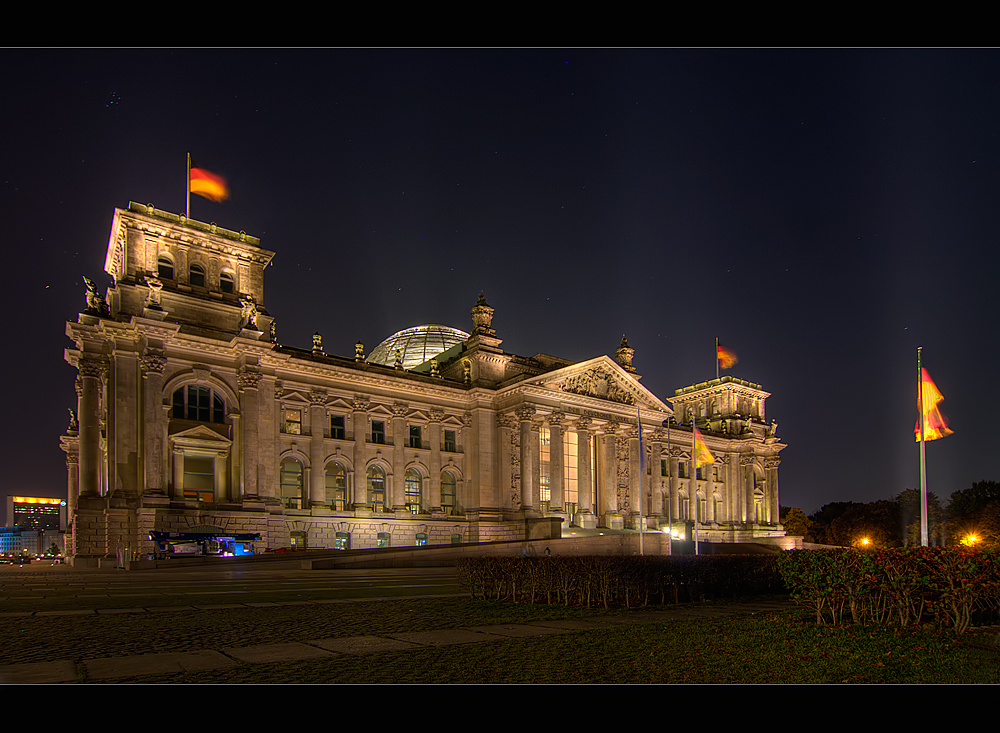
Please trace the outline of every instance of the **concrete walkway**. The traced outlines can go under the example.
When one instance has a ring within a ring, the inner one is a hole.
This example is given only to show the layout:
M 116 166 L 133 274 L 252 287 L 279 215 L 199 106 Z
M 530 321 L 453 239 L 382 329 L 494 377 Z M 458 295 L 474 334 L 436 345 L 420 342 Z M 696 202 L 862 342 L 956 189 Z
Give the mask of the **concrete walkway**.
M 111 680 L 138 676 L 226 669 L 242 663 L 257 664 L 289 662 L 341 655 L 362 655 L 383 652 L 395 652 L 424 647 L 493 642 L 516 637 L 535 637 L 599 629 L 618 624 L 639 624 L 779 611 L 795 607 L 791 601 L 780 599 L 758 601 L 715 605 L 691 605 L 660 609 L 640 609 L 624 615 L 595 617 L 584 620 L 558 620 L 409 632 L 380 635 L 317 639 L 306 642 L 279 643 L 245 647 L 224 647 L 217 649 L 197 649 L 181 652 L 84 659 L 79 663 L 68 660 L 0 666 L 0 684 L 46 684 Z M 0 614 L 7 617 L 21 616 L 181 612 L 205 607 L 184 606 L 180 607 L 132 608 L 80 611 L 47 611 Z M 306 601 L 293 603 L 264 603 L 232 604 L 224 607 L 270 607 L 323 603 Z

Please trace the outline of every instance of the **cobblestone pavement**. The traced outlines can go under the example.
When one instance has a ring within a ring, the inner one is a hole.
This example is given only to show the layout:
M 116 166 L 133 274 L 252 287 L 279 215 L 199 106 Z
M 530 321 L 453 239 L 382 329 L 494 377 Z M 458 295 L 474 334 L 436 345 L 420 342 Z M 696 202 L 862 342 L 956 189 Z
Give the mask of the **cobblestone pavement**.
M 0 683 L 47 683 L 106 680 L 224 669 L 237 665 L 306 660 L 335 655 L 359 655 L 432 646 L 497 641 L 508 638 L 577 632 L 618 623 L 641 623 L 790 608 L 791 603 L 783 599 L 607 613 L 596 610 L 518 606 L 516 623 L 511 622 L 513 610 L 472 603 L 458 589 L 453 568 L 419 570 L 332 571 L 324 578 L 314 571 L 275 570 L 251 574 L 253 578 L 221 578 L 218 572 L 190 571 L 154 571 L 143 575 L 124 573 L 0 573 L 0 647 L 8 664 L 0 667 Z M 392 597 L 365 597 L 375 589 L 391 589 Z M 218 603 L 218 595 L 232 591 L 229 602 Z M 414 595 L 392 598 L 401 592 Z M 453 592 L 431 593 L 442 588 Z

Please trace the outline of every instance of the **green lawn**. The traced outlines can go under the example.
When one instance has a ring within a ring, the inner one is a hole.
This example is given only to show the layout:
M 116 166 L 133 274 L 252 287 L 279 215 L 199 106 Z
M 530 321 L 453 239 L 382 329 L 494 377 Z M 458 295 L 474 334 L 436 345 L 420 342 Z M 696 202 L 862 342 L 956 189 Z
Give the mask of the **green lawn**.
M 807 684 L 811 683 L 900 684 L 914 683 L 993 684 L 1000 682 L 996 629 L 974 631 L 958 639 L 928 631 L 901 632 L 857 627 L 816 627 L 800 610 L 725 618 L 618 626 L 601 630 L 437 648 L 280 664 L 243 665 L 227 671 L 128 679 L 115 682 L 240 683 L 560 683 Z M 516 607 L 498 608 L 498 604 L 483 604 L 482 615 L 513 622 L 523 613 Z M 538 606 L 533 613 L 524 607 L 524 616 L 537 616 Z

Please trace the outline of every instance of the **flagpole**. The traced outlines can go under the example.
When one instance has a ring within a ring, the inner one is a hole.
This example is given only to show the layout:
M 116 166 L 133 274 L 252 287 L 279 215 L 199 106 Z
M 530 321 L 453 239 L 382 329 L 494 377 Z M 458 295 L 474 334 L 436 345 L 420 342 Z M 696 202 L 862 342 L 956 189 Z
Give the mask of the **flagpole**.
M 696 418 L 694 409 L 692 411 L 692 435 L 691 472 L 689 496 L 693 507 L 693 532 L 695 556 L 699 555 L 698 530 L 698 508 L 697 485 L 697 459 L 696 455 L 697 447 Z
M 642 443 L 642 434 L 640 409 L 637 403 L 637 420 L 639 439 L 640 465 L 639 482 L 639 538 L 640 556 L 644 555 L 643 536 L 643 531 L 644 523 L 643 519 L 644 497 L 645 490 L 643 485 L 645 477 L 644 464 L 645 453 Z
M 929 544 L 929 537 L 927 511 L 927 498 L 925 452 L 925 416 L 923 400 L 922 353 L 922 347 L 918 347 L 918 419 L 920 430 L 920 484 L 921 514 L 921 544 L 926 548 Z
M 186 186 L 186 218 L 190 220 L 190 181 L 191 159 L 189 151 L 187 154 L 187 163 Z
M 720 377 L 719 356 L 719 340 L 717 336 L 716 341 L 715 366 L 716 366 L 716 377 L 717 381 Z

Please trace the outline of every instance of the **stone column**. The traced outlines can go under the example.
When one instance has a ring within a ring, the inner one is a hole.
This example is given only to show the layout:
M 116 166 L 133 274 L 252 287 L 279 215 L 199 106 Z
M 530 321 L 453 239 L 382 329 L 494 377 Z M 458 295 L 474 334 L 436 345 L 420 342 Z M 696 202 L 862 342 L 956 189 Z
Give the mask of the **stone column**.
M 554 412 L 549 416 L 550 444 L 549 448 L 550 466 L 550 509 L 549 514 L 555 514 L 560 515 L 564 514 L 565 500 L 564 486 L 565 482 L 563 432 L 563 423 L 564 415 L 559 412 Z
M 515 481 L 519 478 L 518 468 L 520 464 L 520 453 L 514 451 L 513 447 L 517 426 L 516 418 L 511 414 L 498 414 L 496 415 L 499 446 L 498 473 L 498 493 L 497 502 L 501 508 L 516 510 L 520 508 L 516 503 L 515 498 L 519 501 L 519 494 L 515 497 L 514 492 Z
M 457 511 L 465 514 L 467 509 L 474 508 L 478 510 L 482 505 L 482 498 L 477 492 L 479 470 L 478 461 L 481 455 L 488 450 L 487 446 L 479 446 L 479 441 L 474 439 L 473 420 L 473 415 L 467 412 L 462 415 L 463 427 L 461 431 L 461 440 L 462 462 L 464 478 L 456 488 Z M 490 505 L 495 507 L 497 501 L 493 501 Z M 479 412 L 481 421 L 483 414 Z
M 592 472 L 592 438 L 590 429 L 592 418 L 584 417 L 577 420 L 574 424 L 577 434 L 578 456 L 578 498 L 579 506 L 577 514 L 578 518 L 577 523 L 581 528 L 596 528 L 596 517 L 594 511 L 594 482 Z
M 777 525 L 780 521 L 780 514 L 778 484 L 778 467 L 780 464 L 780 459 L 776 457 L 765 460 L 766 483 L 766 487 L 769 512 L 768 523 Z
M 644 483 L 641 467 L 639 428 L 629 426 L 628 431 L 628 440 L 629 456 L 628 467 L 629 475 L 628 479 L 629 493 L 629 520 L 626 525 L 639 530 L 640 517 L 646 515 Z
M 139 489 L 143 495 L 161 496 L 165 495 L 163 483 L 164 470 L 162 449 L 165 430 L 162 392 L 163 374 L 166 362 L 165 356 L 160 352 L 147 349 L 140 362 L 143 381 L 143 427 L 144 463 L 143 472 L 145 485 Z
M 232 427 L 232 441 L 230 455 L 229 485 L 230 489 L 229 496 L 230 500 L 239 504 L 243 498 L 241 494 L 242 490 L 241 481 L 242 452 L 241 450 L 242 438 L 240 414 L 234 408 L 229 414 L 230 423 Z
M 317 506 L 322 506 L 326 504 L 325 472 L 323 463 L 325 456 L 325 425 L 327 416 L 325 407 L 326 395 L 319 392 L 313 392 L 309 394 L 310 406 L 310 431 L 309 452 L 311 468 L 307 494 L 308 500 L 303 503 L 303 507 L 308 509 Z
M 430 445 L 430 453 L 428 469 L 430 473 L 429 482 L 429 507 L 425 509 L 431 512 L 441 512 L 441 449 L 442 445 L 441 424 L 444 418 L 444 411 L 432 408 L 429 413 L 428 438 Z
M 533 438 L 532 419 L 535 413 L 535 407 L 528 405 L 522 405 L 515 410 L 520 426 L 520 449 L 521 509 L 526 512 L 535 512 L 538 508 L 538 497 L 537 484 L 538 477 L 537 446 L 533 452 L 532 447 Z
M 367 412 L 370 403 L 368 398 L 359 396 L 353 400 L 354 453 L 353 457 L 354 467 L 354 509 L 368 509 L 366 462 L 366 446 L 368 425 Z
M 79 444 L 79 496 L 88 498 L 100 496 L 101 461 L 100 456 L 100 416 L 98 415 L 101 384 L 107 373 L 107 363 L 102 359 L 81 357 L 78 362 L 79 379 L 78 402 Z
M 242 424 L 243 441 L 240 450 L 243 465 L 240 492 L 241 496 L 256 497 L 261 493 L 258 483 L 258 465 L 260 461 L 260 449 L 258 437 L 259 406 L 258 402 L 258 385 L 262 374 L 245 366 L 237 373 L 237 383 L 239 391 L 240 411 L 243 417 Z M 277 487 L 273 493 L 277 494 Z
M 79 475 L 79 456 L 74 445 L 64 444 L 64 450 L 66 451 L 67 485 L 67 516 L 71 519 L 77 506 L 77 502 Z
M 618 463 L 617 448 L 617 440 L 618 422 L 608 422 L 604 427 L 604 431 L 601 438 L 602 444 L 603 461 L 601 481 L 598 488 L 598 499 L 601 519 L 600 526 L 616 529 L 624 528 L 618 504 L 617 491 L 618 487 L 617 476 Z
M 184 499 L 183 485 L 184 465 L 183 467 L 184 456 L 183 452 L 177 448 L 172 449 L 172 470 L 173 476 L 171 497 L 175 499 Z
M 409 445 L 406 418 L 408 411 L 408 405 L 396 402 L 393 406 L 392 431 L 393 438 L 392 459 L 393 473 L 391 484 L 391 498 L 387 496 L 386 501 L 387 508 L 391 507 L 392 511 L 405 511 L 405 450 Z
M 651 436 L 650 451 L 650 472 L 651 514 L 656 520 L 659 526 L 663 517 L 663 481 L 662 470 L 663 452 L 662 431 L 656 429 Z

